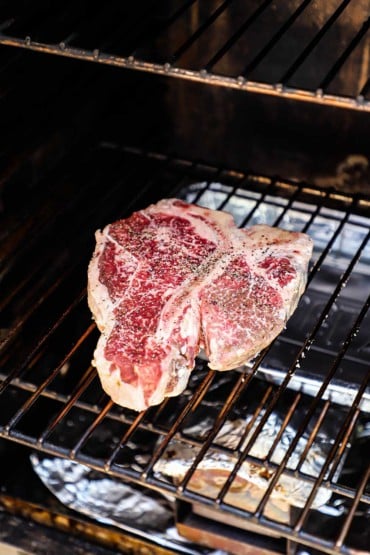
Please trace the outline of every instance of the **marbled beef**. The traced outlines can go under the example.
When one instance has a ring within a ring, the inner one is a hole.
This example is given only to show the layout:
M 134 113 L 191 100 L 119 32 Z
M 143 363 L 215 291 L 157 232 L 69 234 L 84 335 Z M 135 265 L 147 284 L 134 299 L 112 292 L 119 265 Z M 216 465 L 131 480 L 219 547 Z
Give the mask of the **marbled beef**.
M 305 234 L 259 225 L 239 230 L 228 213 L 195 206 L 176 199 L 167 199 L 133 214 L 128 218 L 112 223 L 96 233 L 96 246 L 88 271 L 88 302 L 101 334 L 93 358 L 104 389 L 117 404 L 139 411 L 161 402 L 165 397 L 177 395 L 185 389 L 199 349 L 204 348 L 211 369 L 229 370 L 249 361 L 278 335 L 295 309 L 306 284 L 307 268 L 312 252 L 312 240 Z

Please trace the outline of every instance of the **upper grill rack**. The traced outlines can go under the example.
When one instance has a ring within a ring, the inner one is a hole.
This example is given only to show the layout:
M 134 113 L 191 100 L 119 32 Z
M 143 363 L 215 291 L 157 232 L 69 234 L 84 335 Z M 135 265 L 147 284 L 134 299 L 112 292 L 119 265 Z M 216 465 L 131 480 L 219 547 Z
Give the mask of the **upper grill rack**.
M 348 0 L 310 0 L 283 2 L 268 0 L 247 3 L 239 0 L 221 0 L 204 3 L 196 0 L 179 1 L 166 5 L 149 2 L 144 13 L 131 3 L 110 3 L 104 6 L 87 4 L 77 9 L 74 3 L 63 3 L 63 10 L 59 14 L 54 6 L 51 14 L 49 4 L 41 2 L 24 4 L 18 14 L 17 3 L 11 3 L 0 25 L 0 43 L 47 53 L 164 75 L 251 92 L 278 96 L 298 100 L 370 111 L 370 83 L 368 53 L 370 20 L 367 3 Z
M 138 151 L 117 149 L 105 143 L 81 161 L 81 172 L 73 172 L 73 180 L 81 174 L 90 187 L 82 189 L 75 182 L 72 189 L 81 191 L 67 204 L 62 204 L 52 223 L 42 207 L 48 198 L 43 187 L 40 212 L 46 216 L 35 232 L 34 243 L 28 244 L 28 228 L 19 224 L 13 257 L 4 261 L 4 290 L 10 295 L 3 298 L 2 315 L 3 340 L 1 360 L 0 405 L 0 436 L 52 455 L 71 459 L 106 473 L 203 506 L 217 507 L 229 514 L 248 517 L 261 532 L 272 530 L 287 538 L 333 553 L 347 553 L 354 540 L 351 534 L 357 514 L 365 514 L 370 501 L 367 461 L 359 460 L 355 472 L 351 466 L 342 474 L 353 436 L 366 427 L 366 399 L 370 376 L 367 360 L 368 339 L 367 335 L 370 300 L 369 282 L 360 278 L 368 270 L 370 242 L 369 199 L 319 189 L 303 184 L 251 175 L 157 155 L 144 155 Z M 255 360 L 251 369 L 219 374 L 207 369 L 200 359 L 187 392 L 143 413 L 135 414 L 116 406 L 103 394 L 90 362 L 97 335 L 85 302 L 86 264 L 92 249 L 92 230 L 107 222 L 166 195 L 179 196 L 198 203 L 235 212 L 239 225 L 247 225 L 259 221 L 312 233 L 315 238 L 315 253 L 304 300 L 285 333 Z M 265 512 L 283 475 L 308 486 L 304 504 L 290 522 L 280 522 Z M 227 498 L 244 463 L 252 464 L 266 477 L 267 487 L 254 509 L 241 508 Z M 211 452 L 233 459 L 233 469 L 214 497 L 193 487 L 195 473 Z M 330 492 L 335 502 L 331 508 L 342 506 L 342 512 L 335 517 L 334 536 L 328 537 L 311 527 L 312 505 L 321 491 Z M 159 473 L 157 465 L 173 446 L 175 441 L 195 451 L 183 478 L 173 483 Z M 346 381 L 355 358 L 357 375 L 350 406 L 340 406 L 325 395 L 337 378 Z M 321 362 L 314 398 L 290 388 L 292 379 L 300 372 L 310 372 L 319 355 Z M 220 443 L 218 439 L 225 426 L 243 418 L 241 436 L 236 447 Z M 284 360 L 279 381 L 275 383 L 260 379 L 276 360 L 278 351 L 288 351 L 288 360 Z M 52 249 L 61 256 L 50 269 L 50 257 L 45 257 L 33 268 L 35 248 L 47 249 L 51 232 L 56 239 Z M 253 451 L 272 418 L 277 422 L 273 442 L 263 454 Z M 336 338 L 332 332 L 339 307 L 346 306 L 350 299 L 354 301 Z M 317 452 L 317 444 L 320 448 L 317 472 L 306 472 L 304 462 Z M 208 426 L 199 433 L 194 433 L 194 425 L 208 417 Z M 288 436 L 289 441 L 280 460 L 274 457 Z M 10 252 L 12 239 L 4 233 L 2 243 Z M 304 319 L 310 304 L 315 304 L 314 318 Z M 78 240 L 73 220 L 78 220 L 78 231 L 84 230 Z M 117 212 L 126 194 L 124 214 Z M 296 458 L 295 466 L 290 465 L 293 454 Z M 31 269 L 25 277 L 24 267 Z

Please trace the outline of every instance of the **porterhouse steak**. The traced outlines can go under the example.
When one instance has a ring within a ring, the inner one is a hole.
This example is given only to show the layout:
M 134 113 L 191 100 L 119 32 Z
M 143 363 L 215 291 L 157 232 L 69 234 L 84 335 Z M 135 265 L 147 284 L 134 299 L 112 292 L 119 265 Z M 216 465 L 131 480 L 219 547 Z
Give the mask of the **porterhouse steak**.
M 96 233 L 96 246 L 88 271 L 88 302 L 101 334 L 94 355 L 94 360 L 104 389 L 117 404 L 139 411 L 159 403 L 166 397 L 180 394 L 186 386 L 200 348 L 204 349 L 212 369 L 227 370 L 240 366 L 252 358 L 278 335 L 295 309 L 306 284 L 308 262 L 312 253 L 312 241 L 306 234 L 260 225 L 244 229 L 237 228 L 230 214 L 189 204 L 177 199 L 167 199 L 109 225 Z

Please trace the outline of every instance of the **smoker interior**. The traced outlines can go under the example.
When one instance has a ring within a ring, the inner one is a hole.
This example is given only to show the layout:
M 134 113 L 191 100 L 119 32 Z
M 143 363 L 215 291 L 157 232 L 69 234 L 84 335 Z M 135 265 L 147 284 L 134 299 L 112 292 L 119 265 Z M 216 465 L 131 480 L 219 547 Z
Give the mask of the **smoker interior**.
M 123 68 L 140 72 L 135 90 L 142 100 L 137 115 L 140 121 L 153 120 L 152 106 L 158 117 L 154 140 L 161 153 L 165 149 L 176 151 L 186 159 L 202 159 L 216 166 L 222 163 L 231 168 L 253 169 L 257 173 L 295 177 L 320 184 L 329 183 L 342 188 L 348 184 L 348 173 L 355 174 L 360 189 L 368 180 L 368 163 L 369 151 L 366 115 L 370 109 L 370 91 L 368 45 L 369 12 L 367 0 L 305 0 L 245 2 L 241 0 L 212 1 L 180 0 L 158 3 L 148 1 L 135 6 L 114 1 L 92 7 L 90 2 L 64 2 L 56 6 L 45 0 L 4 2 L 0 30 L 0 44 L 17 47 L 11 56 L 19 56 L 19 48 L 63 57 L 71 61 L 78 59 L 113 68 L 115 72 L 101 72 L 104 82 L 92 82 L 85 97 L 87 103 L 93 87 L 95 97 L 101 91 L 95 112 L 104 109 L 114 93 L 117 110 L 104 134 L 120 144 L 124 131 L 128 129 L 130 145 L 143 126 L 128 126 L 127 119 L 135 115 L 126 81 L 128 72 L 123 76 L 116 69 Z M 31 67 L 21 78 L 22 103 L 36 85 L 33 71 Z M 153 134 L 145 130 L 138 139 L 140 146 L 153 148 Z M 54 84 L 58 94 L 69 85 L 59 73 Z M 76 79 L 76 62 L 62 69 L 71 80 Z M 345 162 L 350 155 L 360 156 L 355 172 Z M 162 88 L 153 76 L 168 76 Z M 78 91 L 83 91 L 81 69 Z M 3 49 L 3 56 L 8 64 L 7 49 Z
M 94 12 L 90 6 L 65 3 L 59 14 L 47 3 L 10 2 L 1 25 L 0 54 L 2 122 L 1 209 L 1 302 L 0 447 L 3 459 L 18 458 L 16 445 L 28 456 L 77 462 L 110 478 L 176 501 L 178 525 L 187 535 L 211 522 L 227 522 L 227 529 L 248 543 L 247 530 L 239 530 L 242 521 L 277 552 L 298 550 L 298 546 L 330 553 L 367 551 L 369 543 L 369 469 L 366 455 L 369 447 L 369 296 L 370 234 L 368 140 L 369 80 L 366 53 L 369 23 L 366 2 L 290 2 L 283 9 L 278 3 L 200 2 L 147 3 L 147 9 L 112 2 Z M 105 396 L 90 362 L 98 334 L 86 304 L 86 268 L 94 246 L 95 229 L 169 195 L 233 213 L 240 227 L 262 222 L 310 233 L 316 242 L 306 292 L 283 334 L 248 366 L 225 374 L 209 370 L 201 357 L 185 393 L 139 415 L 115 405 Z M 266 484 L 253 506 L 240 504 L 232 495 L 247 464 Z M 304 503 L 289 506 L 283 521 L 270 509 L 284 477 L 305 489 Z M 159 470 L 161 461 L 170 459 L 175 447 L 190 449 L 185 475 L 173 480 Z M 201 489 L 196 478 L 202 464 L 227 459 L 227 476 Z M 236 444 L 221 441 L 225 428 L 239 424 Z M 275 426 L 271 443 L 260 445 L 273 418 Z M 3 507 L 8 493 L 5 474 L 1 500 Z M 326 499 L 322 507 L 315 506 L 319 495 Z M 307 459 L 315 461 L 313 470 L 304 465 Z M 18 471 L 8 463 L 7 474 Z

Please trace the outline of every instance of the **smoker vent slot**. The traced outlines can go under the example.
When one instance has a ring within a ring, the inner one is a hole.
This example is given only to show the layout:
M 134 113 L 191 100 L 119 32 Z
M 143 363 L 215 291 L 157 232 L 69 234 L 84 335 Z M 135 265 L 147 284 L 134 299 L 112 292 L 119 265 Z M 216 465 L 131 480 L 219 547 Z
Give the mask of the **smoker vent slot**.
M 29 3 L 8 2 L 0 26 L 0 44 L 29 49 L 41 52 L 138 70 L 258 93 L 370 111 L 369 82 L 369 65 L 367 51 L 370 22 L 367 3 L 348 0 L 306 0 L 245 2 L 238 0 L 203 2 L 194 0 L 163 4 L 149 1 L 144 11 L 132 3 L 110 2 L 105 6 L 80 3 L 78 9 L 73 2 L 64 2 L 61 12 L 55 7 L 51 14 L 49 4 L 40 1 Z
M 17 231 L 12 239 L 1 227 L 1 246 L 13 254 L 3 260 L 3 279 L 5 295 L 1 300 L 0 436 L 49 455 L 68 459 L 137 485 L 179 498 L 199 509 L 221 510 L 235 518 L 248 518 L 256 531 L 273 533 L 331 553 L 347 552 L 356 540 L 351 532 L 360 515 L 366 516 L 370 502 L 369 471 L 362 461 L 351 460 L 352 439 L 366 428 L 370 406 L 368 355 L 370 238 L 369 199 L 291 181 L 228 170 L 101 142 L 80 160 L 82 176 L 88 167 L 89 187 L 77 187 L 80 173 L 60 175 L 66 197 L 71 187 L 79 193 L 60 205 L 50 220 L 53 197 L 48 195 L 55 183 L 46 179 L 39 201 L 47 218 L 40 220 L 32 242 L 27 241 L 28 227 L 14 221 Z M 114 405 L 103 393 L 90 360 L 98 335 L 86 305 L 86 266 L 92 250 L 94 229 L 164 196 L 177 196 L 207 207 L 230 210 L 241 227 L 261 222 L 311 233 L 315 244 L 306 293 L 287 328 L 271 346 L 258 355 L 249 367 L 223 373 L 208 370 L 205 361 L 199 358 L 186 391 L 177 398 L 169 398 L 159 406 L 138 414 Z M 319 531 L 315 517 L 324 505 L 324 516 L 336 525 Z M 243 505 L 248 478 L 250 490 L 259 493 Z M 47 249 L 50 233 L 57 239 L 53 253 Z M 293 483 L 294 487 L 284 500 L 283 490 Z M 180 465 L 181 472 L 174 476 L 172 463 Z M 43 256 L 32 266 L 36 251 Z

